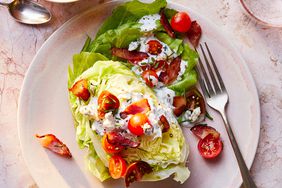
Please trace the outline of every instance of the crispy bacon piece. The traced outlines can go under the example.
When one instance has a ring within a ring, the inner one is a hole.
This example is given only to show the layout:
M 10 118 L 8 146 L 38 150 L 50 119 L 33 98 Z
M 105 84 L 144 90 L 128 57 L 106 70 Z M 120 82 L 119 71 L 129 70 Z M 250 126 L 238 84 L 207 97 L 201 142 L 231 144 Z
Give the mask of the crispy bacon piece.
M 145 113 L 149 111 L 151 110 L 149 109 L 151 109 L 147 99 L 143 98 L 145 99 L 142 99 L 129 105 L 130 106 L 127 106 L 123 113 L 127 114 L 131 114 L 134 115 L 138 113 Z
M 122 146 L 134 148 L 138 147 L 140 144 L 140 143 L 136 136 L 131 135 L 133 134 L 128 134 L 128 133 L 121 129 L 116 129 L 107 134 L 107 140 L 110 144 L 120 146 Z
M 161 70 L 165 71 L 168 67 L 168 63 L 166 61 L 162 60 L 159 60 L 155 62 L 150 68 L 152 70 L 156 71 L 156 72 Z
M 89 99 L 90 95 L 90 93 L 88 89 L 88 85 L 87 80 L 83 79 L 82 79 L 78 81 L 68 90 L 71 92 L 76 96 L 84 100 L 85 101 L 87 101 Z
M 161 43 L 159 41 L 155 40 L 151 40 L 147 43 L 149 47 L 148 48 L 148 52 L 153 55 L 157 55 L 161 53 L 162 51 L 162 47 L 163 47 Z
M 142 178 L 144 174 L 148 174 L 152 172 L 153 171 L 151 166 L 147 163 L 143 161 L 138 161 L 129 165 L 126 172 L 125 177 L 125 181 L 126 187 L 129 187 L 130 183 L 133 183 L 135 181 L 140 181 Z
M 212 134 L 214 138 L 218 139 L 220 137 L 220 133 L 214 128 L 210 126 L 204 125 L 199 124 L 194 126 L 190 129 L 193 133 L 195 135 L 200 139 L 204 139 L 208 134 Z
M 168 63 L 164 60 L 158 60 L 156 61 L 152 64 L 148 64 L 140 66 L 141 67 L 143 71 L 150 70 L 157 71 L 155 72 L 160 71 L 165 71 L 167 69 L 168 65 Z
M 192 21 L 191 26 L 188 32 L 187 33 L 188 38 L 192 45 L 196 48 L 198 46 L 200 38 L 201 38 L 202 31 L 200 26 L 196 21 Z
M 160 118 L 160 122 L 162 127 L 162 131 L 163 133 L 167 132 L 170 128 L 170 125 L 167 119 L 163 114 Z
M 136 64 L 138 62 L 143 60 L 144 59 L 148 58 L 150 56 L 147 53 L 135 51 L 134 49 L 134 51 L 130 51 L 124 48 L 115 48 L 114 46 L 111 50 L 113 56 L 115 56 L 120 58 L 125 59 L 134 64 Z
M 166 31 L 170 37 L 175 38 L 175 33 L 172 28 L 164 12 L 164 10 L 163 8 L 160 12 L 161 17 L 160 21 Z
M 162 72 L 161 73 L 159 76 L 159 81 L 163 82 L 166 86 L 167 85 L 173 82 L 177 77 L 180 70 L 181 57 L 180 59 L 180 57 L 176 57 L 168 66 L 167 70 Z
M 48 134 L 40 136 L 36 134 L 36 137 L 40 139 L 40 142 L 42 146 L 62 156 L 67 158 L 71 158 L 72 156 L 67 146 L 61 142 L 57 137 L 52 134 Z
M 173 99 L 173 106 L 175 107 L 173 111 L 176 116 L 179 117 L 184 111 L 185 109 L 186 111 L 186 102 L 187 104 L 185 97 L 181 96 L 175 96 Z

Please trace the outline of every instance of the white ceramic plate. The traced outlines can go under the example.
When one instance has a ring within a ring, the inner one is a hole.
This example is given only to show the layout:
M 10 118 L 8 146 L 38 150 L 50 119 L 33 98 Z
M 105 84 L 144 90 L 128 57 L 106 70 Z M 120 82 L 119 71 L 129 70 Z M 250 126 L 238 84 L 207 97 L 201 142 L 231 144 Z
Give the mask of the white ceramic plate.
M 108 181 L 101 184 L 95 177 L 90 174 L 84 164 L 85 151 L 79 149 L 75 139 L 75 132 L 68 101 L 67 74 L 68 67 L 72 62 L 72 56 L 81 50 L 87 35 L 93 36 L 102 22 L 121 1 L 114 1 L 87 11 L 75 17 L 66 23 L 49 38 L 38 52 L 29 68 L 21 91 L 18 115 L 18 123 L 20 139 L 24 157 L 27 165 L 34 179 L 40 187 L 93 187 L 97 188 L 108 187 L 123 187 L 123 181 Z M 251 75 L 241 56 L 232 46 L 227 38 L 212 24 L 205 18 L 197 14 L 197 12 L 170 2 L 170 7 L 189 12 L 192 18 L 197 20 L 202 27 L 203 33 L 202 41 L 208 42 L 223 78 L 230 96 L 230 101 L 228 109 L 228 115 L 235 135 L 248 167 L 250 167 L 254 158 L 259 138 L 260 122 L 260 110 L 256 88 Z M 239 187 L 242 182 L 235 158 L 222 121 L 217 113 L 210 109 L 209 111 L 214 118 L 209 124 L 214 127 L 221 133 L 224 144 L 223 154 L 216 160 L 210 161 L 202 159 L 197 150 L 197 138 L 187 129 L 183 129 L 190 147 L 189 166 L 191 173 L 190 178 L 182 185 L 169 179 L 163 181 L 150 183 L 135 183 L 131 187 L 144 187 L 151 188 L 156 187 L 169 188 L 173 187 L 214 188 Z M 68 160 L 60 157 L 41 147 L 38 141 L 34 136 L 36 133 L 41 134 L 53 133 L 70 148 L 74 159 Z

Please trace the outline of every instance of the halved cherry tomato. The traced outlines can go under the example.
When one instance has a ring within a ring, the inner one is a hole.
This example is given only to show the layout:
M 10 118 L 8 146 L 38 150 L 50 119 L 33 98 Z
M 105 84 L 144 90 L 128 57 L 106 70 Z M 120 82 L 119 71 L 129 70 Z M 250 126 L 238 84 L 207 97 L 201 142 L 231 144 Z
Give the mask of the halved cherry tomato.
M 162 45 L 159 41 L 155 40 L 151 40 L 147 42 L 148 46 L 148 52 L 153 55 L 157 55 L 161 53 L 162 51 Z
M 84 100 L 85 101 L 87 101 L 89 99 L 90 95 L 90 93 L 88 89 L 88 84 L 87 80 L 83 79 L 82 79 L 78 81 L 68 90 L 71 92 L 76 96 Z
M 130 114 L 134 115 L 138 113 L 145 113 L 149 111 L 150 111 L 150 106 L 147 99 L 145 98 L 143 99 L 142 99 L 138 101 L 132 103 L 128 106 L 126 108 L 124 111 L 125 112 L 122 112 L 121 116 L 124 116 Z
M 175 96 L 173 99 L 173 105 L 175 108 L 173 110 L 174 114 L 178 117 L 183 113 L 186 108 L 186 101 L 185 97 L 181 96 Z
M 174 31 L 180 32 L 183 33 L 187 32 L 190 29 L 191 25 L 191 20 L 189 16 L 186 12 L 180 12 L 176 13 L 172 18 L 171 21 L 171 25 Z
M 212 134 L 215 138 L 219 138 L 220 137 L 220 133 L 215 129 L 212 127 L 205 125 L 196 125 L 194 126 L 190 129 L 194 135 L 196 135 L 198 138 L 203 139 L 209 134 Z
M 99 95 L 98 100 L 98 114 L 99 118 L 104 118 L 106 112 L 115 110 L 119 108 L 120 104 L 120 103 L 117 97 L 109 92 L 110 91 L 105 90 Z
M 188 110 L 193 110 L 198 107 L 200 107 L 201 113 L 203 115 L 207 114 L 206 113 L 206 107 L 205 102 L 203 97 L 197 88 L 193 88 L 191 89 L 185 94 L 187 103 L 186 106 Z
M 133 183 L 135 181 L 140 181 L 145 173 L 146 174 L 153 172 L 151 171 L 153 171 L 151 166 L 147 163 L 143 161 L 138 161 L 129 165 L 129 167 L 127 169 L 125 176 L 125 181 L 126 187 L 129 187 L 130 183 Z
M 140 136 L 144 134 L 144 132 L 143 128 L 144 124 L 148 123 L 149 125 L 149 121 L 148 118 L 145 114 L 141 113 L 138 113 L 134 115 L 129 119 L 128 126 L 128 130 L 129 128 L 130 132 L 138 136 Z
M 158 81 L 158 76 L 155 71 L 151 70 L 147 70 L 142 73 L 142 77 L 147 85 L 152 88 L 153 87 L 157 85 Z
M 121 157 L 117 155 L 113 156 L 112 156 L 109 161 L 109 172 L 112 178 L 114 179 L 118 179 L 124 176 L 126 172 L 127 167 L 126 165 L 126 161 Z
M 219 139 L 221 138 L 215 138 L 212 134 L 208 134 L 205 138 L 200 140 L 198 144 L 198 149 L 202 157 L 203 157 L 207 159 L 212 159 L 216 157 L 221 153 L 223 145 L 221 140 Z
M 110 143 L 109 143 L 108 139 L 108 135 L 106 133 L 102 138 L 102 146 L 105 151 L 110 154 L 114 154 L 118 153 L 124 149 L 124 146 L 120 145 L 114 145 Z
M 36 134 L 36 137 L 40 139 L 40 142 L 42 146 L 62 156 L 67 158 L 71 158 L 72 156 L 67 146 L 59 140 L 56 136 L 52 134 L 48 134 L 40 136 Z

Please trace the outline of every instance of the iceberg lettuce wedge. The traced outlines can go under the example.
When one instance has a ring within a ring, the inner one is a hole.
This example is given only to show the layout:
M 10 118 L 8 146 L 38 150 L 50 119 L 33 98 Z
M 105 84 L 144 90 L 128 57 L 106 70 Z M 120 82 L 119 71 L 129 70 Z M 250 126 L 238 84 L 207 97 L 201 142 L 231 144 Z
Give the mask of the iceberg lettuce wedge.
M 162 134 L 162 136 L 154 139 L 150 136 L 141 136 L 141 145 L 137 148 L 129 148 L 120 153 L 129 165 L 132 162 L 141 160 L 146 162 L 153 168 L 153 172 L 145 176 L 143 180 L 150 181 L 156 181 L 174 175 L 174 179 L 183 183 L 189 176 L 189 171 L 185 164 L 189 151 L 188 147 L 186 143 L 181 129 L 177 123 L 177 120 L 171 126 L 168 132 Z M 154 93 L 146 84 L 139 80 L 131 70 L 120 62 L 112 61 L 96 61 L 93 65 L 76 78 L 74 82 L 80 79 L 85 79 L 92 83 L 96 83 L 95 92 L 92 92 L 93 97 L 97 97 L 103 90 L 107 90 L 117 96 L 125 92 L 125 91 L 130 93 L 137 92 L 149 96 L 154 103 L 160 103 Z M 72 110 L 76 124 L 76 129 L 77 139 L 80 146 L 88 149 L 88 155 L 86 158 L 86 163 L 90 171 L 98 178 L 103 181 L 109 178 L 108 165 L 108 161 L 110 157 L 103 149 L 101 145 L 101 136 L 99 135 L 91 128 L 93 120 L 83 115 L 79 112 L 79 108 L 88 103 L 78 100 L 72 100 L 72 94 L 70 94 L 70 99 Z M 69 72 L 73 75 L 73 70 Z

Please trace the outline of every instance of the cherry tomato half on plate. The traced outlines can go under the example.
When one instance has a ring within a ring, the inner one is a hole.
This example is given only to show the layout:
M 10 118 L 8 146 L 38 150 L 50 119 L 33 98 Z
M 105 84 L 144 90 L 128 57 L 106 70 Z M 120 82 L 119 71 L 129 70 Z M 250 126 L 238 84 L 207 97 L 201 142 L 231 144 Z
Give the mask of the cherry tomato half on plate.
M 147 70 L 142 73 L 142 77 L 147 85 L 150 87 L 153 87 L 157 85 L 158 81 L 158 76 L 155 71 L 151 70 Z
M 124 146 L 120 145 L 114 145 L 110 143 L 109 143 L 108 139 L 108 135 L 106 133 L 102 138 L 102 146 L 105 151 L 110 154 L 114 154 L 118 153 L 124 149 Z
M 180 32 L 183 33 L 187 32 L 190 29 L 191 25 L 191 20 L 189 15 L 185 12 L 179 12 L 177 13 L 172 17 L 171 21 L 171 25 L 174 31 Z
M 124 176 L 126 172 L 127 167 L 126 165 L 126 161 L 121 157 L 117 155 L 113 156 L 112 156 L 109 161 L 109 172 L 112 178 L 114 179 L 118 179 L 122 177 L 124 177 Z
M 222 140 L 221 142 L 220 138 L 215 138 L 212 134 L 208 134 L 205 138 L 200 140 L 198 144 L 198 149 L 202 157 L 203 157 L 207 159 L 212 159 L 216 157 L 221 153 L 223 147 Z
M 144 114 L 142 113 L 138 113 L 134 115 L 129 119 L 128 126 L 128 130 L 129 128 L 130 132 L 138 136 L 140 136 L 144 134 L 143 126 L 147 123 L 149 123 L 148 117 Z

